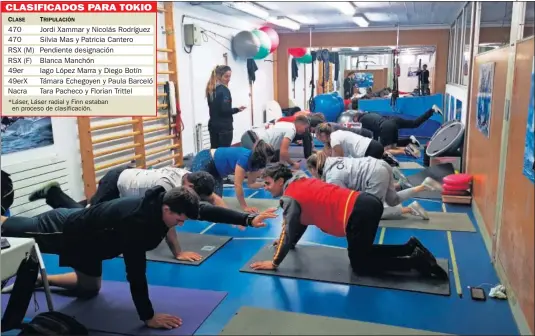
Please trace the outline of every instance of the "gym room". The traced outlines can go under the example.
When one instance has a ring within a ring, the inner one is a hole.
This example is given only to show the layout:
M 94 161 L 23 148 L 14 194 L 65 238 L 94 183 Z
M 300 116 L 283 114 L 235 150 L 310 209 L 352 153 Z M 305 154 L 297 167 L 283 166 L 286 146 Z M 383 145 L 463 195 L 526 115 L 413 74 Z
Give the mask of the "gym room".
M 30 117 L 2 116 L 1 140 L 2 250 L 2 335 L 533 335 L 535 331 L 534 132 L 534 3 L 521 1 L 387 2 L 165 2 L 157 2 L 155 31 L 157 47 L 157 111 L 148 110 L 144 116 L 112 117 Z

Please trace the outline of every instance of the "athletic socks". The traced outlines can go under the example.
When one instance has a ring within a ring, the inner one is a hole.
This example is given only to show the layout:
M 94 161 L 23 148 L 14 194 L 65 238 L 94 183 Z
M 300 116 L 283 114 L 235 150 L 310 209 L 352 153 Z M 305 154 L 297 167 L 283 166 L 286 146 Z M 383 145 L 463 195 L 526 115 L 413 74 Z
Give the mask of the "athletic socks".
M 418 141 L 414 135 L 412 135 L 409 137 L 412 143 L 413 144 L 418 148 L 422 147 L 421 146 L 420 142 Z
M 58 187 L 59 188 L 60 186 L 58 182 L 53 181 L 47 184 L 41 188 L 37 190 L 36 190 L 29 195 L 28 200 L 31 202 L 41 199 L 45 199 L 49 190 L 54 187 Z
M 443 116 L 443 112 L 442 111 L 437 105 L 433 105 L 432 108 L 434 112 L 442 116 Z
M 414 201 L 407 207 L 411 210 L 411 214 L 422 218 L 425 220 L 429 220 L 429 216 L 426 210 L 416 201 Z

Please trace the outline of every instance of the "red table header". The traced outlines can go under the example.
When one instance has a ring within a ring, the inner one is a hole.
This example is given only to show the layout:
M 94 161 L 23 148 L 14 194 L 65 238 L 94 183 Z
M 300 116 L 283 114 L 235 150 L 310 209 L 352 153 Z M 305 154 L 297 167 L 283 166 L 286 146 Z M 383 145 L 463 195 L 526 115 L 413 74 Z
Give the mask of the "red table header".
M 89 12 L 108 13 L 140 12 L 149 13 L 153 13 L 157 12 L 157 1 L 53 1 L 2 1 L 1 6 L 2 13 L 77 13 Z

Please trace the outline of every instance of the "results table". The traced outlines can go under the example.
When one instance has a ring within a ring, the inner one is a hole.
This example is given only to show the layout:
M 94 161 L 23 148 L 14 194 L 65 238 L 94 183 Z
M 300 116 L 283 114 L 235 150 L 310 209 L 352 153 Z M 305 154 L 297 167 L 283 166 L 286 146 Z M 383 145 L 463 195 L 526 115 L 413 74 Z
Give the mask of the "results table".
M 3 78 L 2 116 L 128 116 L 155 115 L 157 99 L 156 2 L 2 2 Z

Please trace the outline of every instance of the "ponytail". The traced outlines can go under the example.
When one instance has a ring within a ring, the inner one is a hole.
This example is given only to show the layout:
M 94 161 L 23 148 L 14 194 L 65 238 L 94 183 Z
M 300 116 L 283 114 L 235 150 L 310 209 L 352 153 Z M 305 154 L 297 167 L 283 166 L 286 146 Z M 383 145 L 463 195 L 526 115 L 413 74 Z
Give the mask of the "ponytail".
M 253 147 L 251 155 L 249 159 L 250 168 L 255 171 L 262 169 L 266 167 L 269 161 L 275 154 L 275 149 L 271 145 L 267 143 L 263 140 L 258 140 Z
M 325 122 L 320 124 L 316 127 L 316 136 L 318 136 L 322 134 L 324 134 L 328 136 L 333 132 L 333 127 L 328 123 Z
M 320 178 L 323 174 L 323 170 L 328 156 L 325 152 L 321 151 L 319 151 L 316 153 L 311 155 L 307 160 L 307 167 L 309 170 L 312 169 L 316 170 Z
M 230 67 L 226 65 L 217 65 L 212 71 L 209 79 L 207 83 L 205 91 L 206 97 L 209 101 L 213 100 L 216 86 L 217 86 L 218 81 L 227 71 L 231 71 Z

